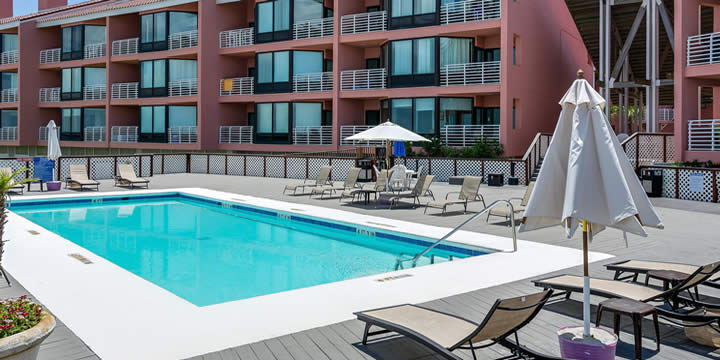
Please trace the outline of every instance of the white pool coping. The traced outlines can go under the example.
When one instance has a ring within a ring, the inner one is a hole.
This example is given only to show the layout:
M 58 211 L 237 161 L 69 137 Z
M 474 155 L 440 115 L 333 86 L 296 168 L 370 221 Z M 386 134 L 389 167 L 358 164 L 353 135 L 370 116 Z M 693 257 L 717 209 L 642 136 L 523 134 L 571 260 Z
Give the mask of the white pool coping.
M 375 280 L 389 276 L 384 274 L 337 282 L 203 307 L 198 307 L 10 211 L 6 232 L 7 245 L 4 266 L 21 284 L 56 315 L 102 359 L 173 359 L 186 358 L 355 318 L 352 312 L 403 303 L 419 303 L 533 277 L 582 264 L 582 254 L 580 250 L 519 240 L 517 253 L 504 252 L 512 249 L 512 239 L 487 234 L 459 231 L 451 240 L 503 251 L 486 255 L 400 271 L 413 276 L 385 282 Z M 133 191 L 133 195 L 158 193 L 179 192 L 239 203 L 379 228 L 378 223 L 389 225 L 393 231 L 439 238 L 450 229 L 359 214 L 316 206 L 285 202 L 204 189 L 174 189 Z M 22 199 L 128 195 L 127 191 L 57 195 L 28 196 Z M 613 255 L 590 252 L 590 262 L 601 261 Z M 70 253 L 80 253 L 94 263 L 88 265 L 70 257 Z M 29 230 L 38 231 L 40 235 L 30 235 Z

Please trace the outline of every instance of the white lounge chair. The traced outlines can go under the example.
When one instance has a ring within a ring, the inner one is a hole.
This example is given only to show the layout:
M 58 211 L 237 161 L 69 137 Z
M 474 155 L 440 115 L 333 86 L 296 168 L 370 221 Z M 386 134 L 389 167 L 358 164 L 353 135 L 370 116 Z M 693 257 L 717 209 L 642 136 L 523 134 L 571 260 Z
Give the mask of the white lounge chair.
M 286 185 L 283 191 L 283 196 L 288 191 L 292 191 L 295 196 L 298 190 L 304 191 L 305 188 L 314 188 L 320 186 L 328 185 L 331 169 L 330 165 L 321 167 L 315 180 L 306 179 L 300 184 Z
M 129 187 L 132 189 L 136 187 L 142 187 L 149 188 L 149 180 L 142 178 L 137 177 L 134 170 L 133 166 L 130 164 L 118 164 L 118 171 L 119 175 L 115 177 L 115 186 L 124 186 Z
M 96 191 L 99 191 L 99 187 L 100 183 L 94 180 L 89 179 L 87 170 L 86 166 L 82 165 L 70 165 L 70 176 L 66 180 L 66 188 L 77 189 L 83 191 L 86 187 L 90 188 L 94 187 Z

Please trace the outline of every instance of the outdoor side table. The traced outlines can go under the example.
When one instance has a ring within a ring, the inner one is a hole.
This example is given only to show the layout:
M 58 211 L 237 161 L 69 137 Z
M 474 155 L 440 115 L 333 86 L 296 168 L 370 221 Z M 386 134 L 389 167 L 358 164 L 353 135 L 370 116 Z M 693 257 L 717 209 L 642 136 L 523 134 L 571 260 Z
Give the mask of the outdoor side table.
M 31 184 L 39 184 L 40 192 L 44 192 L 44 188 L 43 187 L 44 183 L 42 180 L 38 179 L 38 180 L 27 182 L 27 191 L 29 192 L 33 191 L 31 189 Z
M 686 280 L 690 275 L 685 273 L 669 270 L 652 270 L 647 272 L 646 279 L 646 284 L 647 286 L 650 279 L 655 279 L 663 281 L 663 290 L 668 290 L 672 286 L 674 286 Z M 695 294 L 696 298 L 699 298 L 699 291 L 697 286 L 695 286 Z M 677 299 L 672 301 L 677 305 Z M 690 289 L 686 290 L 689 292 L 691 296 Z
M 371 194 L 375 194 L 375 198 L 377 201 L 377 191 L 373 189 L 361 189 L 354 192 L 358 194 L 363 197 L 364 197 L 364 204 L 367 205 L 369 204 Z
M 599 327 L 602 315 L 605 311 L 613 313 L 613 329 L 615 334 L 619 336 L 620 322 L 620 316 L 625 315 L 630 317 L 633 323 L 635 347 L 635 359 L 642 359 L 642 321 L 645 316 L 652 315 L 655 329 L 656 343 L 658 352 L 660 349 L 660 335 L 657 311 L 654 306 L 641 302 L 624 298 L 617 298 L 603 301 L 599 304 L 597 312 L 596 325 Z

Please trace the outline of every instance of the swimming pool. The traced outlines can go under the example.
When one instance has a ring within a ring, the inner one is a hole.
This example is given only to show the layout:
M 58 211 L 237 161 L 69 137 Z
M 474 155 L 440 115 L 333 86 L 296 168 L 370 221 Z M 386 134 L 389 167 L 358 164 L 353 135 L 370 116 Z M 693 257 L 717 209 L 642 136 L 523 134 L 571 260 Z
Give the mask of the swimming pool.
M 377 228 L 335 221 L 181 193 L 157 193 L 144 195 L 85 197 L 14 201 L 10 210 L 199 307 L 383 273 L 393 270 L 398 256 L 411 257 L 433 243 L 433 239 Z M 445 243 L 425 255 L 418 264 L 423 265 L 455 259 L 486 254 L 492 250 L 456 243 Z

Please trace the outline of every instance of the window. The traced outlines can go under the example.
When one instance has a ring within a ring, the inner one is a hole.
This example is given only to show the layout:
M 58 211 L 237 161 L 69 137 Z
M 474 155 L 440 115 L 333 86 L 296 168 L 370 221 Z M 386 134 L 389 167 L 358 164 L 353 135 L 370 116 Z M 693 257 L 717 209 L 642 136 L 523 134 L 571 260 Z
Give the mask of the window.
M 293 128 L 302 127 L 319 126 L 323 126 L 323 116 L 322 103 L 293 103 Z
M 82 108 L 66 108 L 61 110 L 60 140 L 71 141 L 82 141 L 83 137 L 82 130 Z
M 142 142 L 154 142 L 163 143 L 167 142 L 167 137 L 166 106 L 142 106 L 140 109 L 140 131 L 138 140 Z
M 476 109 L 476 123 L 479 125 L 500 125 L 500 107 L 482 107 Z
M 290 26 L 291 0 L 272 0 L 256 4 L 256 42 L 259 43 L 284 40 L 289 40 L 291 36 Z
M 513 37 L 513 43 L 512 47 L 513 55 L 512 53 L 513 58 L 512 59 L 513 65 L 517 65 L 518 63 L 518 52 L 517 48 L 519 45 L 519 38 L 517 35 Z
M 299 74 L 318 73 L 323 72 L 324 61 L 323 60 L 323 53 L 316 51 L 293 51 L 293 74 L 295 75 Z
M 65 101 L 72 100 L 80 100 L 83 98 L 82 94 L 83 72 L 83 68 L 78 67 L 76 68 L 63 68 L 61 74 L 62 78 L 61 93 L 61 100 Z
M 515 129 L 516 127 L 516 121 L 518 102 L 519 102 L 518 99 L 513 99 L 512 116 L 512 128 Z
M 270 93 L 291 92 L 292 81 L 291 74 L 293 75 L 323 72 L 324 62 L 322 51 L 279 51 L 277 52 L 259 53 L 256 57 L 256 67 L 257 71 L 256 84 L 256 93 Z
M 436 136 L 436 98 L 407 98 L 405 99 L 389 99 L 390 116 L 390 120 L 398 125 L 422 135 Z M 387 100 L 382 103 L 382 108 L 387 108 Z
M 472 51 L 474 43 L 473 39 L 465 38 L 458 38 L 440 37 L 440 66 L 456 64 L 464 64 L 472 62 Z
M 169 81 L 174 81 L 192 79 L 197 79 L 197 60 L 188 60 L 170 59 L 169 62 Z
M 84 25 L 84 45 L 101 44 L 106 43 L 106 30 L 105 26 L 98 26 Z
M 197 126 L 197 111 L 196 106 L 168 106 L 168 128 L 183 127 L 193 127 Z
M 290 103 L 261 103 L 256 105 L 256 112 L 257 116 L 256 121 L 257 125 L 255 129 L 258 143 L 291 143 L 289 118 L 290 120 Z
M 166 67 L 167 61 L 164 59 L 158 60 L 144 61 L 140 62 L 140 97 L 163 97 L 167 96 L 167 72 Z
M 0 52 L 4 52 L 9 51 L 18 50 L 18 34 L 0 34 Z
M 439 13 L 437 10 L 438 0 L 390 0 L 390 28 L 393 29 L 426 26 L 439 24 Z
M 489 49 L 477 49 L 477 58 L 479 62 L 483 62 L 500 61 L 500 49 L 496 48 L 493 48 Z
M 106 69 L 102 68 L 86 67 L 84 70 L 84 86 L 103 85 L 103 87 L 106 83 Z
M 105 108 L 84 108 L 83 111 L 83 128 L 96 127 L 105 127 Z
M 391 77 L 390 82 L 392 87 L 404 87 L 436 85 L 437 81 L 436 76 L 436 53 L 435 48 L 436 38 L 423 38 L 419 39 L 394 41 L 391 42 L 390 51 L 391 62 L 390 69 Z
M 295 0 L 294 7 L 294 23 L 323 18 L 324 12 L 324 2 L 321 0 Z
M 84 33 L 84 25 L 79 25 L 62 28 L 62 61 L 83 59 L 84 55 L 83 37 Z
M 381 68 L 381 66 L 380 59 L 376 58 L 369 58 L 371 59 L 366 59 L 366 69 L 376 69 Z
M 0 86 L 2 90 L 13 89 L 17 89 L 18 85 L 18 78 L 17 73 L 11 72 L 4 72 L 0 73 Z
M 169 12 L 169 33 L 170 35 L 174 34 L 194 31 L 198 29 L 197 18 L 197 13 L 181 12 Z
M 13 127 L 17 127 L 17 110 L 1 110 L 0 113 L 0 127 L 4 128 Z
M 159 12 L 155 13 L 142 15 L 140 21 L 141 27 L 140 46 L 139 50 L 143 52 L 163 50 L 168 50 L 168 37 L 173 34 L 197 30 L 197 14 L 189 12 Z
M 439 126 L 441 131 L 446 125 L 469 125 L 473 124 L 473 98 L 440 98 Z
M 380 124 L 380 111 L 378 110 L 369 110 L 365 112 L 365 124 L 374 126 Z

